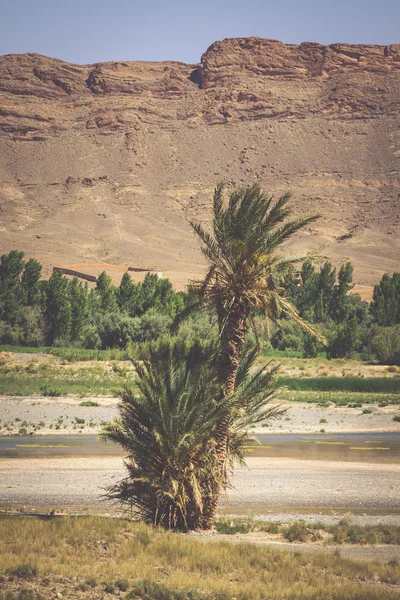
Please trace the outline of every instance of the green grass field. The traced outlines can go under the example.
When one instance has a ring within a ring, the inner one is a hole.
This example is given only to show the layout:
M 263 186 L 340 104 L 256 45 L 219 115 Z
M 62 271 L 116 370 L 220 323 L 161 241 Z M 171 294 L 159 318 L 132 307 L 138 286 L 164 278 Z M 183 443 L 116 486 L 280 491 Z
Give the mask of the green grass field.
M 0 346 L 0 351 L 27 355 L 21 360 L 10 360 L 4 357 L 0 361 L 0 395 L 26 396 L 38 394 L 52 395 L 113 395 L 123 384 L 126 376 L 133 378 L 133 373 L 127 352 L 118 350 L 89 350 L 69 348 L 34 348 L 11 346 Z M 274 361 L 278 358 L 282 364 L 280 377 L 278 378 L 279 398 L 292 401 L 315 402 L 321 404 L 332 402 L 338 405 L 360 405 L 367 403 L 400 404 L 400 377 L 398 371 L 383 376 L 373 370 L 376 367 L 355 361 L 328 361 L 322 357 L 311 359 L 294 358 L 282 352 L 275 351 L 268 356 Z M 46 360 L 37 355 L 41 352 L 50 355 Z
M 316 391 L 327 392 L 329 391 L 342 392 L 390 394 L 400 394 L 400 377 L 387 378 L 381 377 L 366 378 L 362 377 L 339 377 L 332 376 L 328 377 L 309 377 L 305 378 L 299 377 L 279 377 L 278 381 L 278 385 L 294 391 Z
M 57 378 L 56 376 L 44 378 L 39 376 L 29 376 L 25 375 L 17 376 L 2 376 L 0 378 L 0 395 L 21 396 L 42 395 L 52 397 L 72 395 L 112 395 L 121 388 L 121 382 L 110 378 L 100 378 L 96 380 L 86 376 L 81 379 Z
M 400 404 L 400 379 L 356 378 L 309 378 L 305 379 L 297 378 L 281 377 L 278 381 L 278 397 L 285 400 L 324 404 L 331 402 L 337 405 L 358 405 L 377 403 Z M 118 392 L 125 380 L 123 374 L 94 374 L 90 368 L 78 370 L 74 373 L 55 369 L 40 373 L 28 373 L 23 368 L 16 372 L 10 371 L 6 374 L 0 366 L 0 395 L 20 396 L 41 395 L 51 396 L 82 395 L 113 395 Z
M 34 354 L 41 353 L 48 354 L 71 362 L 80 361 L 99 361 L 122 360 L 129 360 L 129 352 L 125 350 L 114 349 L 102 350 L 93 350 L 80 348 L 66 347 L 31 347 L 8 345 L 0 345 L 0 352 L 5 352 Z
M 346 406 L 354 408 L 362 407 L 365 404 L 377 404 L 382 407 L 390 405 L 396 405 L 400 404 L 400 394 L 364 393 L 354 392 L 332 391 L 323 392 L 319 391 L 302 391 L 292 390 L 282 387 L 277 392 L 278 399 L 285 400 L 291 402 L 301 402 L 313 404 L 318 404 L 319 406 L 326 407 L 332 403 L 338 406 Z

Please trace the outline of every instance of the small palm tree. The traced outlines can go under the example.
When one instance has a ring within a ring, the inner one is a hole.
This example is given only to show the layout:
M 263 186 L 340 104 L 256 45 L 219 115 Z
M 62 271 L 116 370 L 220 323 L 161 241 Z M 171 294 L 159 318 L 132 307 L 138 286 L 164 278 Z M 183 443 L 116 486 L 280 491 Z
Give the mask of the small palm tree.
M 237 392 L 231 396 L 221 396 L 221 384 L 218 377 L 218 359 L 213 346 L 195 342 L 190 345 L 180 342 L 163 341 L 144 350 L 140 361 L 134 361 L 136 372 L 138 393 L 128 386 L 123 390 L 120 408 L 121 417 L 102 431 L 103 438 L 120 444 L 128 453 L 126 463 L 128 477 L 110 488 L 107 496 L 135 509 L 141 518 L 156 525 L 181 529 L 210 528 L 213 517 L 208 508 L 217 502 L 220 490 L 228 484 L 228 471 L 219 469 L 215 444 L 215 433 L 220 420 L 228 420 L 230 430 L 229 463 L 243 459 L 244 446 L 250 442 L 246 432 L 250 426 L 263 422 L 279 414 L 279 410 L 266 404 L 273 394 L 274 369 L 261 369 L 254 376 L 249 376 L 249 366 L 255 353 L 247 352 L 238 372 Z
M 221 342 L 220 377 L 224 387 L 224 394 L 229 397 L 234 393 L 244 339 L 253 322 L 254 310 L 262 311 L 269 320 L 275 321 L 282 316 L 290 317 L 307 332 L 324 341 L 323 336 L 309 324 L 301 318 L 296 309 L 286 298 L 285 290 L 288 280 L 296 266 L 301 264 L 309 256 L 284 257 L 281 253 L 282 245 L 297 232 L 317 219 L 318 215 L 289 220 L 292 211 L 288 204 L 291 194 L 285 194 L 276 200 L 270 195 L 264 193 L 258 185 L 236 189 L 230 196 L 227 208 L 223 207 L 223 185 L 219 185 L 214 192 L 212 232 L 206 232 L 199 223 L 190 223 L 202 242 L 202 251 L 209 264 L 208 271 L 204 280 L 192 285 L 198 301 L 186 310 L 187 313 L 197 307 L 211 308 L 217 312 Z M 229 441 L 229 419 L 222 419 L 217 426 L 216 449 L 221 470 L 226 460 Z

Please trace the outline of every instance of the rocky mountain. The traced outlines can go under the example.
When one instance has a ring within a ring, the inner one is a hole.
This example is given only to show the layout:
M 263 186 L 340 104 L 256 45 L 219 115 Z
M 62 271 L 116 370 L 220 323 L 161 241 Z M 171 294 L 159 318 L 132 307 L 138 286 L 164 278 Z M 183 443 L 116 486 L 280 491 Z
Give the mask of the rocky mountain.
M 257 181 L 276 195 L 291 189 L 295 214 L 320 213 L 323 218 L 296 238 L 290 251 L 315 251 L 329 256 L 335 264 L 350 259 L 355 265 L 355 281 L 367 285 L 377 281 L 385 271 L 400 270 L 400 45 L 382 46 L 304 43 L 296 47 L 266 38 L 228 39 L 212 44 L 196 66 L 175 62 L 117 62 L 76 65 L 34 54 L 0 56 L 0 252 L 18 248 L 42 260 L 48 273 L 54 265 L 120 263 L 167 272 L 178 286 L 202 273 L 205 264 L 186 219 L 209 220 L 213 187 L 222 180 L 229 188 Z

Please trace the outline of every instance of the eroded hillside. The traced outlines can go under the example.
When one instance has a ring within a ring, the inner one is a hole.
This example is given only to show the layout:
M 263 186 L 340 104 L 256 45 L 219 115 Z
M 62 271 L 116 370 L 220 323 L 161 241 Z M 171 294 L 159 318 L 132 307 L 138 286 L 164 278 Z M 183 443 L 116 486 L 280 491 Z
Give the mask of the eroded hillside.
M 335 262 L 351 259 L 356 266 L 355 279 L 360 284 L 372 284 L 386 271 L 399 270 L 400 246 L 400 46 L 364 46 L 304 44 L 297 46 L 256 38 L 217 41 L 205 52 L 199 64 L 124 62 L 79 66 L 34 54 L 0 56 L 0 208 L 1 252 L 17 247 L 42 260 L 48 273 L 54 264 L 120 263 L 167 272 L 179 285 L 203 272 L 203 261 L 186 219 L 209 219 L 213 186 L 222 179 L 229 187 L 257 181 L 276 194 L 291 189 L 295 213 L 320 212 L 324 217 L 294 240 L 295 249 L 316 251 L 328 255 Z

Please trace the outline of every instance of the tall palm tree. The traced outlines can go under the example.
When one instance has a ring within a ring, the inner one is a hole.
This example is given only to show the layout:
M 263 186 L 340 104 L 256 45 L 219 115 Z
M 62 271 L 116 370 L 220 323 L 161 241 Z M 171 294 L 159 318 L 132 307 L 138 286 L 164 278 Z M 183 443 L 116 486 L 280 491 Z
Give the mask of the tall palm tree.
M 291 318 L 307 332 L 324 341 L 323 337 L 309 324 L 301 318 L 296 309 L 286 298 L 285 287 L 296 266 L 301 264 L 309 256 L 284 257 L 281 253 L 283 244 L 296 233 L 317 219 L 318 215 L 288 220 L 292 212 L 289 206 L 290 194 L 286 193 L 275 201 L 272 195 L 265 194 L 258 185 L 240 188 L 231 193 L 227 207 L 223 206 L 223 184 L 216 187 L 214 195 L 212 231 L 208 232 L 198 223 L 190 223 L 202 242 L 201 249 L 209 264 L 209 268 L 204 280 L 194 284 L 193 289 L 197 297 L 197 302 L 186 310 L 188 312 L 199 306 L 214 309 L 218 316 L 221 344 L 220 378 L 223 383 L 225 396 L 230 396 L 234 393 L 244 339 L 250 327 L 254 325 L 252 316 L 255 310 L 262 311 L 268 320 L 274 321 L 283 316 Z M 221 471 L 226 460 L 229 440 L 229 421 L 226 417 L 217 424 L 216 449 Z M 210 511 L 216 510 L 216 504 Z
M 135 510 L 145 521 L 166 527 L 184 529 L 209 528 L 212 524 L 213 516 L 207 508 L 217 502 L 220 489 L 228 484 L 227 471 L 219 469 L 215 444 L 215 432 L 219 421 L 227 419 L 230 427 L 229 460 L 243 460 L 244 446 L 249 443 L 247 429 L 278 415 L 280 410 L 267 404 L 272 397 L 275 369 L 261 369 L 254 375 L 249 375 L 249 368 L 255 353 L 245 354 L 238 372 L 238 385 L 234 395 L 222 397 L 215 348 L 209 344 L 163 341 L 143 349 L 140 361 L 135 361 L 137 391 L 128 386 L 123 390 L 120 408 L 121 417 L 105 428 L 102 437 L 120 444 L 129 453 L 125 464 L 128 470 L 128 477 L 110 488 L 108 496 Z

